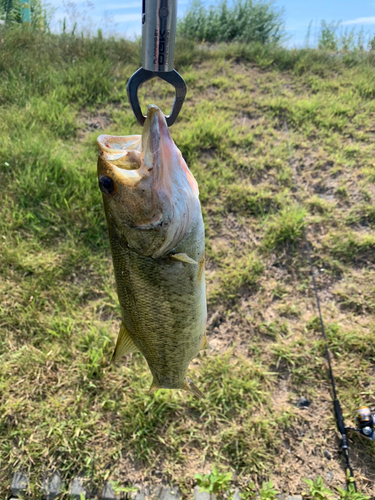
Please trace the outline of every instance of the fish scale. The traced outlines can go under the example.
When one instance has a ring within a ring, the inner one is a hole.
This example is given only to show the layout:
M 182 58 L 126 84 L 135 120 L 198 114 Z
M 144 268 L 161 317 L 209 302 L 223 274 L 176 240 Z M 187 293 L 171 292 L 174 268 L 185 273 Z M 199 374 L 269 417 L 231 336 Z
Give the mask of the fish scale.
M 121 309 L 122 323 L 114 354 L 115 360 L 127 353 L 141 351 L 145 357 L 153 376 L 152 389 L 163 388 L 182 388 L 202 397 L 199 390 L 186 375 L 189 363 L 198 353 L 200 349 L 209 347 L 205 335 L 206 315 L 204 264 L 204 227 L 196 183 L 169 134 L 164 117 L 154 105 L 149 111 L 137 154 L 127 160 L 126 137 L 101 136 L 98 140 L 99 148 L 98 172 L 99 182 L 106 183 L 103 192 L 103 201 L 107 222 L 118 296 Z M 134 172 L 134 158 L 138 154 L 139 169 Z M 132 162 L 129 169 L 127 161 Z
M 201 296 L 193 291 L 198 284 L 198 266 L 160 259 L 145 258 L 127 248 L 123 249 L 115 233 L 110 236 L 118 295 L 121 307 L 123 321 L 128 332 L 132 332 L 134 341 L 146 357 L 152 372 L 159 373 L 167 372 L 174 375 L 181 372 L 181 364 L 186 369 L 188 364 L 197 354 L 203 341 L 204 325 L 202 329 L 202 312 L 199 308 Z M 176 253 L 186 253 L 199 263 L 204 253 L 204 243 L 198 247 L 190 242 L 195 239 L 195 233 L 203 231 L 203 221 L 200 219 L 176 249 Z M 180 335 L 177 339 L 172 335 L 168 335 L 169 331 Z M 155 294 L 160 295 L 155 302 Z

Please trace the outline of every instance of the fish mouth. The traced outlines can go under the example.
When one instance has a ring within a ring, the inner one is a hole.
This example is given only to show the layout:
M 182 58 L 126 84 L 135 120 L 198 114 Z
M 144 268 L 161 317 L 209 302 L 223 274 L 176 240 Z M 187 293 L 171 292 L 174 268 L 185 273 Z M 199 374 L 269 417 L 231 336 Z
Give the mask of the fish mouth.
M 138 170 L 141 166 L 141 135 L 126 136 L 122 137 L 106 135 L 101 135 L 97 138 L 97 142 L 99 150 L 99 155 L 104 161 L 109 162 L 120 169 L 127 170 Z
M 155 105 L 149 105 L 147 115 L 141 135 L 125 136 L 118 136 L 102 135 L 98 137 L 97 141 L 99 149 L 99 155 L 103 160 L 120 169 L 128 171 L 141 170 L 144 175 L 157 175 L 156 172 L 160 175 L 164 164 L 169 164 L 172 160 L 172 152 L 176 149 L 173 140 L 169 132 L 165 117 L 159 108 Z
M 99 148 L 98 168 L 99 186 L 102 192 L 109 227 L 116 228 L 121 241 L 134 250 L 156 259 L 165 255 L 183 239 L 190 227 L 197 207 L 199 193 L 197 183 L 182 157 L 169 132 L 165 116 L 157 106 L 149 105 L 142 135 L 118 137 L 101 135 L 97 140 Z M 107 192 L 103 181 L 111 187 L 111 180 L 115 188 Z M 104 176 L 110 178 L 101 181 Z

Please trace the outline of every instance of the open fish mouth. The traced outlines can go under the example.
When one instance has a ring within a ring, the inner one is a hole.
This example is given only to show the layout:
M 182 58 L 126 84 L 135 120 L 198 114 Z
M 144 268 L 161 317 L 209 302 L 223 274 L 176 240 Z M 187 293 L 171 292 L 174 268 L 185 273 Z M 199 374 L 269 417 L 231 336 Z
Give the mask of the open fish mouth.
M 99 156 L 113 165 L 119 168 L 127 170 L 138 170 L 141 166 L 141 136 L 137 135 L 120 137 L 118 136 L 100 135 L 97 140 L 99 151 Z
M 142 134 L 122 137 L 102 135 L 97 140 L 99 148 L 98 171 L 99 186 L 103 194 L 103 199 L 107 216 L 111 222 L 121 233 L 125 244 L 140 253 L 157 258 L 164 255 L 181 241 L 190 226 L 198 199 L 198 188 L 195 180 L 182 157 L 171 136 L 164 115 L 156 105 L 150 105 Z
M 173 140 L 170 135 L 164 115 L 158 107 L 154 105 L 150 105 L 148 109 L 147 117 L 143 128 L 142 135 L 124 136 L 118 136 L 102 135 L 98 137 L 99 154 L 105 160 L 110 162 L 117 167 L 126 170 L 136 170 L 144 166 L 149 173 L 153 170 L 155 166 L 162 167 L 161 154 L 163 151 L 167 161 L 171 159 L 170 151 L 175 147 Z

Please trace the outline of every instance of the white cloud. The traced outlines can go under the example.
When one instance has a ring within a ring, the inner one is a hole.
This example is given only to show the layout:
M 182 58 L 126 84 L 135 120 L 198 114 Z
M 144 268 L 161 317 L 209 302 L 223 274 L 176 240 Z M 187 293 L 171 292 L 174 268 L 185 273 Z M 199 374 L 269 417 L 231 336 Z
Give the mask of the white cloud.
M 141 3 L 139 0 L 137 1 L 116 3 L 104 4 L 105 10 L 119 10 L 132 9 L 136 9 L 141 10 Z M 179 0 L 178 5 L 183 5 L 188 4 L 190 0 Z M 83 1 L 85 0 L 80 0 Z
M 341 24 L 344 25 L 355 25 L 353 24 L 362 25 L 375 25 L 375 16 L 372 16 L 368 17 L 364 17 L 358 18 L 351 20 L 345 21 Z
M 104 4 L 103 7 L 105 7 L 105 10 L 121 10 L 137 8 L 140 12 L 141 10 L 141 3 L 140 1 L 137 1 L 133 2 L 129 2 Z
M 64 7 L 64 3 L 66 5 L 70 3 L 73 3 L 77 5 L 80 4 L 86 4 L 85 7 L 90 9 L 94 8 L 94 3 L 89 0 L 74 0 L 74 2 L 71 2 L 70 0 L 66 0 L 68 1 L 62 2 L 63 3 L 62 7 Z M 61 6 L 61 1 L 59 0 L 54 0 L 53 2 L 52 0 L 52 5 L 59 6 Z
M 120 23 L 130 21 L 134 21 L 138 20 L 140 25 L 141 23 L 141 15 L 138 13 L 134 13 L 136 14 L 117 14 L 112 16 L 114 21 Z

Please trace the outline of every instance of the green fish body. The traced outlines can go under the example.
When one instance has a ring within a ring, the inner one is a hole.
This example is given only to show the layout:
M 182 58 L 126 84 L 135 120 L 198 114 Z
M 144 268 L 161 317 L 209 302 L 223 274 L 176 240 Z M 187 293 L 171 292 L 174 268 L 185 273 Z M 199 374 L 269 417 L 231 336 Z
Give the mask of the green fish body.
M 198 354 L 199 350 L 208 347 L 205 332 L 207 310 L 206 305 L 204 267 L 204 227 L 196 182 L 169 134 L 164 116 L 156 106 L 150 106 L 142 135 L 125 137 L 103 136 L 98 137 L 99 152 L 98 167 L 99 185 L 103 193 L 103 203 L 107 221 L 118 295 L 121 308 L 122 322 L 113 358 L 117 359 L 127 353 L 139 351 L 145 356 L 153 377 L 152 390 L 159 388 L 184 389 L 202 397 L 199 390 L 186 375 L 190 361 Z

